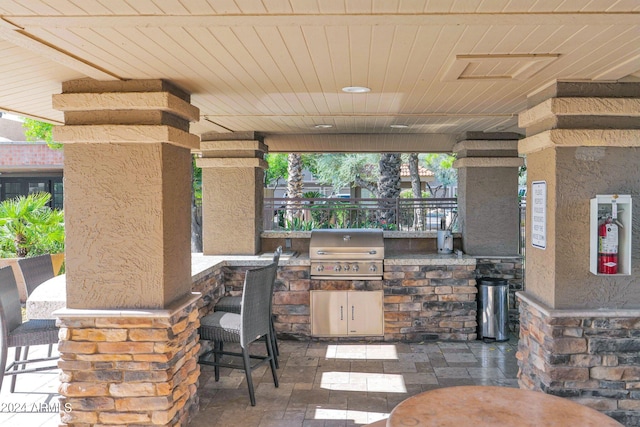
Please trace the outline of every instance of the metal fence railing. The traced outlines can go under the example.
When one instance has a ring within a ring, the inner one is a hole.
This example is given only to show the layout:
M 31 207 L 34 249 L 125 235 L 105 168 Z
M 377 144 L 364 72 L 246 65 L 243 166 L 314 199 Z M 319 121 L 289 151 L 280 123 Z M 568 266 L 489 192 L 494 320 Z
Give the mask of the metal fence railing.
M 457 232 L 457 198 L 437 198 L 415 199 L 402 198 L 384 199 L 346 198 L 265 198 L 263 221 L 265 231 L 278 230 L 310 230 L 318 228 L 380 228 L 388 230 L 418 231 L 438 230 L 442 226 Z

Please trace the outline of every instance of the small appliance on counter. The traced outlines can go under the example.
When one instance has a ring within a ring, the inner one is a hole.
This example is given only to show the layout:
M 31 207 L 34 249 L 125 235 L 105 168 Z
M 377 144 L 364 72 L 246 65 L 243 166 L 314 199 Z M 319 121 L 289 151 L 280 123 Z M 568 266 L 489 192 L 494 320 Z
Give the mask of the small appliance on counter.
M 451 230 L 437 230 L 437 249 L 439 254 L 449 254 L 453 253 L 453 235 Z

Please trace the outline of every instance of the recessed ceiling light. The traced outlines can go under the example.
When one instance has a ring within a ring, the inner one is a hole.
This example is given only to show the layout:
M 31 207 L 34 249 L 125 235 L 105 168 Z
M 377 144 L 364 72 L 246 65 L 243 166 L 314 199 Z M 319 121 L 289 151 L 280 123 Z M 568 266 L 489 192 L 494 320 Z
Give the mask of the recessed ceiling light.
M 356 86 L 347 86 L 349 87 L 344 87 L 343 86 L 342 91 L 348 93 L 365 93 L 370 92 L 371 89 L 366 87 Z
M 402 124 L 394 124 L 390 125 L 391 128 L 402 129 L 410 127 L 408 126 L 410 125 Z
M 320 129 L 331 128 L 334 126 L 330 124 L 318 124 L 313 127 Z

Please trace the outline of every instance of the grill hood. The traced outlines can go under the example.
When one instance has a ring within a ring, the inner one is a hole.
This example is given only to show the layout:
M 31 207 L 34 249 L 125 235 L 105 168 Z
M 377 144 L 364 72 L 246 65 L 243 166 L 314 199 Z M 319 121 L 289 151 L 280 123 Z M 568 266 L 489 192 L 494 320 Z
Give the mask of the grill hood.
M 379 229 L 323 229 L 321 230 L 313 230 L 311 234 L 310 247 L 310 259 L 315 260 L 375 260 L 384 258 L 384 249 L 383 232 Z

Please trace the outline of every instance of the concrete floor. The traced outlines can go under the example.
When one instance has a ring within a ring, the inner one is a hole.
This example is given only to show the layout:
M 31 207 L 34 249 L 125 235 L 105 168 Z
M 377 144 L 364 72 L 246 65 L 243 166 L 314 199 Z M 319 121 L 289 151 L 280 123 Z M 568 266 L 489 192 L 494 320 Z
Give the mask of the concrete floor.
M 191 422 L 190 427 L 288 427 L 355 426 L 367 424 L 386 417 L 399 402 L 415 394 L 436 388 L 460 385 L 494 385 L 517 388 L 516 338 L 503 343 L 459 342 L 400 343 L 280 341 L 279 388 L 274 388 L 271 374 L 267 366 L 260 367 L 253 373 L 257 403 L 254 408 L 250 404 L 243 370 L 222 369 L 220 382 L 214 382 L 213 367 L 203 365 L 199 388 L 200 412 Z M 0 425 L 10 427 L 57 427 L 60 419 L 56 406 L 57 401 L 58 371 L 19 375 L 15 394 L 9 392 L 10 377 L 6 377 L 0 395 Z M 32 347 L 31 354 L 33 358 L 46 351 L 46 346 Z M 264 346 L 260 344 L 257 350 L 261 351 Z

